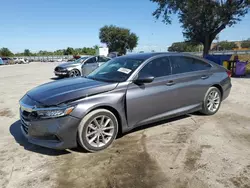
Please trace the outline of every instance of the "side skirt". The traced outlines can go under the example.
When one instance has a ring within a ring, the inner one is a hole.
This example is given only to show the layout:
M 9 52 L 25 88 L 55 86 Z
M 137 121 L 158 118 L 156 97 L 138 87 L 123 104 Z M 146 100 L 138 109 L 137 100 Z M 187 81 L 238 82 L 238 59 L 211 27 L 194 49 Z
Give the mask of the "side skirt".
M 150 118 L 144 120 L 133 126 L 131 126 L 131 129 L 127 129 L 123 131 L 126 132 L 127 132 L 137 127 L 153 123 L 158 122 L 163 120 L 172 118 L 187 114 L 191 113 L 196 112 L 202 109 L 202 104 L 199 103 L 199 104 L 192 105 L 184 107 L 167 112 L 159 115 L 154 116 Z

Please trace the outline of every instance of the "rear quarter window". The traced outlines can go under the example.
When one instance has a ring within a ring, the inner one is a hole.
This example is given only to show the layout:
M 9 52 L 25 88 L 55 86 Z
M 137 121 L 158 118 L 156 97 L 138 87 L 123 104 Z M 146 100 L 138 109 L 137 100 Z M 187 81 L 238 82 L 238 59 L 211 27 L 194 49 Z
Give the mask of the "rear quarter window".
M 172 66 L 172 74 L 178 74 L 197 71 L 207 70 L 211 68 L 211 66 L 210 64 L 198 59 L 190 57 L 182 56 L 170 56 L 170 58 Z
M 192 63 L 192 70 L 194 71 L 207 70 L 211 68 L 211 65 L 208 63 L 198 59 L 194 59 L 194 61 Z

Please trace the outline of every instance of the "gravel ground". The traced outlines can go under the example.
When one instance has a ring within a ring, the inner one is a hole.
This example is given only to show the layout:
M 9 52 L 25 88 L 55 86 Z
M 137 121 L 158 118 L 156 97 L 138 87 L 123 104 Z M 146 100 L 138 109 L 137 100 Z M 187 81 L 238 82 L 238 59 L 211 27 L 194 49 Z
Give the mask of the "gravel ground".
M 223 103 L 219 112 L 213 116 L 204 116 L 193 114 L 147 126 L 143 129 L 134 131 L 116 140 L 112 146 L 104 151 L 95 154 L 87 153 L 78 150 L 56 151 L 29 144 L 21 134 L 18 110 L 18 100 L 30 89 L 40 84 L 53 80 L 53 69 L 57 63 L 32 63 L 28 65 L 16 65 L 0 67 L 0 142 L 0 187 L 7 188 L 25 188 L 29 187 L 44 188 L 56 187 L 65 188 L 71 187 L 116 188 L 124 187 L 135 188 L 151 188 L 155 187 L 162 188 L 208 188 L 224 188 L 228 187 L 243 188 L 250 188 L 250 104 L 249 100 L 250 78 L 236 78 L 232 79 L 233 86 L 230 97 Z

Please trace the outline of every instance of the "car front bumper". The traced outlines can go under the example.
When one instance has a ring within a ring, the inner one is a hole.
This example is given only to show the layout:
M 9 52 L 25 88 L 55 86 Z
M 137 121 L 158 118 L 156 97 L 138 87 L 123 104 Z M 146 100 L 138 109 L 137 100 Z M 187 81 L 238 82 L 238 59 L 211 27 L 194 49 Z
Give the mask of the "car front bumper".
M 68 71 L 54 71 L 54 74 L 57 76 L 68 76 Z
M 21 116 L 21 130 L 23 134 L 28 140 L 29 142 L 33 144 L 38 145 L 49 148 L 58 149 L 65 149 L 77 147 L 77 129 L 80 122 L 80 119 L 70 116 L 66 116 L 58 118 L 50 119 L 36 120 L 32 121 L 28 121 Z

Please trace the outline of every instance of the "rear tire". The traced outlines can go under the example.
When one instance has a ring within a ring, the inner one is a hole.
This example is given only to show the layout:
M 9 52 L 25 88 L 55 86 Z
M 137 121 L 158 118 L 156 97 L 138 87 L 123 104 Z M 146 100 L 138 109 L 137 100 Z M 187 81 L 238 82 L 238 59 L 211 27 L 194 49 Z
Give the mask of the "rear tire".
M 90 152 L 96 152 L 104 149 L 110 146 L 116 137 L 118 132 L 118 122 L 116 116 L 111 112 L 105 109 L 98 109 L 91 112 L 84 117 L 80 123 L 79 127 L 78 128 L 78 141 L 80 146 L 84 149 Z
M 212 115 L 216 113 L 219 109 L 221 104 L 221 93 L 219 89 L 215 87 L 210 87 L 206 93 L 206 94 L 203 101 L 201 113 L 205 115 Z

